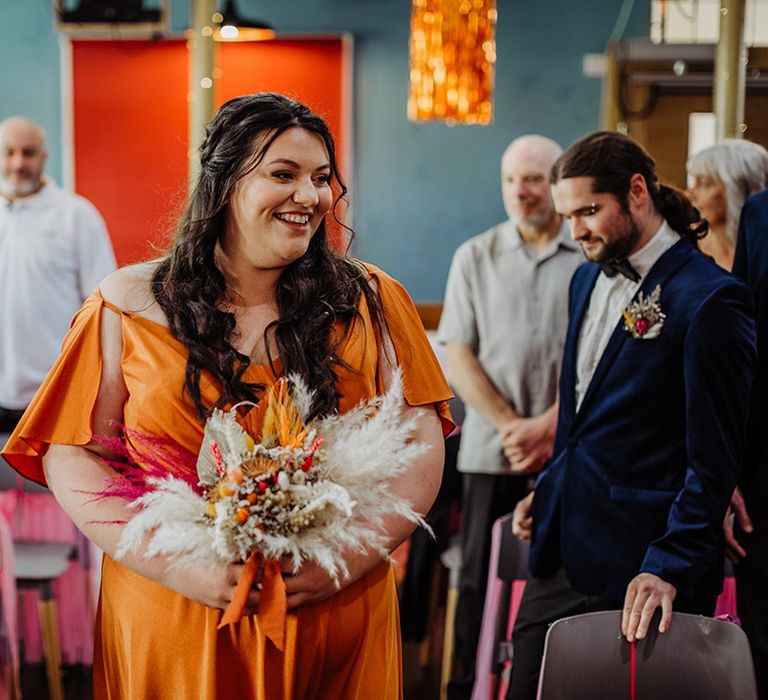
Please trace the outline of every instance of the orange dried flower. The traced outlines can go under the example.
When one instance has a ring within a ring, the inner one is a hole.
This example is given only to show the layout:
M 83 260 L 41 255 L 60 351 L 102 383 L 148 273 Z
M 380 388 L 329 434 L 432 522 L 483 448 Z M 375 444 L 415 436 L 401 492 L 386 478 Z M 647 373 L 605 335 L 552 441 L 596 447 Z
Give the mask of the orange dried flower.
M 245 462 L 241 465 L 244 475 L 249 477 L 258 476 L 268 473 L 272 473 L 279 468 L 279 464 L 274 460 L 262 455 L 258 456 Z
M 288 382 L 282 378 L 270 388 L 266 401 L 266 408 L 262 433 L 262 438 L 267 439 L 274 437 L 279 445 L 298 447 L 302 444 L 306 436 L 306 428 L 303 423 L 288 388 Z

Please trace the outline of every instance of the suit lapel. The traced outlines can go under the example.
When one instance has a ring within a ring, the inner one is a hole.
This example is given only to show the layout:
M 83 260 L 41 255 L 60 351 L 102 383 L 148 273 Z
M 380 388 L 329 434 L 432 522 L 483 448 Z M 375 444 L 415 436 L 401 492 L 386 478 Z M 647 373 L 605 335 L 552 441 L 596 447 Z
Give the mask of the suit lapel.
M 563 377 L 560 401 L 565 401 L 565 407 L 568 417 L 572 420 L 576 412 L 575 392 L 578 340 L 591 294 L 600 269 L 597 265 L 591 265 L 589 269 L 583 274 L 583 278 L 574 285 L 573 292 L 573 309 L 568 328 L 562 369 Z
M 681 239 L 661 256 L 651 269 L 633 298 L 635 301 L 641 292 L 646 296 L 650 295 L 658 284 L 662 289 L 662 300 L 664 287 L 667 281 L 688 259 L 693 249 L 687 240 Z M 615 364 L 616 358 L 624 344 L 631 338 L 630 334 L 624 330 L 624 320 L 620 318 L 598 363 L 574 421 L 574 426 L 598 390 L 606 374 Z M 575 368 L 576 354 L 574 351 L 574 368 L 572 390 L 571 394 L 575 405 L 575 381 L 576 377 Z M 583 319 L 589 299 L 588 293 L 580 319 L 579 328 Z

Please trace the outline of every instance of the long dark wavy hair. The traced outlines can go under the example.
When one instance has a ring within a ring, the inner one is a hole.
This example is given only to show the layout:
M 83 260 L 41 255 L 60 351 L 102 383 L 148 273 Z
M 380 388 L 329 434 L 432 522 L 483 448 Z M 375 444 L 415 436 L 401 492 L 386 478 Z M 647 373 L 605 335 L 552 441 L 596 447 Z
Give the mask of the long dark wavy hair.
M 155 299 L 166 314 L 172 334 L 189 349 L 184 386 L 200 417 L 205 418 L 213 407 L 203 404 L 200 388 L 201 373 L 209 372 L 221 387 L 217 408 L 242 400 L 256 401 L 262 386 L 245 382 L 243 377 L 251 358 L 232 347 L 236 319 L 228 308 L 229 294 L 227 283 L 215 260 L 216 244 L 224 233 L 229 201 L 236 183 L 260 163 L 271 144 L 286 130 L 297 126 L 321 137 L 326 147 L 331 165 L 331 182 L 337 195 L 331 211 L 338 224 L 337 207 L 347 191 L 338 171 L 334 142 L 326 122 L 307 107 L 280 94 L 264 93 L 240 96 L 225 103 L 207 127 L 205 139 L 200 148 L 200 172 L 185 209 L 177 225 L 173 247 L 160 262 L 153 275 L 151 285 Z M 362 266 L 329 249 L 325 219 L 310 241 L 306 254 L 283 269 L 275 294 L 280 318 L 267 326 L 264 339 L 273 330 L 282 372 L 299 374 L 316 393 L 312 415 L 325 415 L 338 408 L 335 367 L 344 364 L 337 352 L 358 313 L 361 294 L 371 310 L 377 336 L 380 330 L 381 314 L 379 300 L 369 285 L 367 271 Z M 266 342 L 269 361 L 274 371 L 275 361 Z M 340 321 L 343 332 L 334 329 Z
M 551 171 L 550 182 L 554 185 L 562 179 L 585 176 L 592 178 L 592 191 L 596 193 L 609 193 L 615 196 L 624 210 L 628 212 L 628 198 L 632 175 L 637 174 L 642 175 L 656 209 L 676 232 L 685 237 L 697 248 L 699 239 L 705 236 L 708 230 L 708 223 L 682 192 L 668 186 L 659 184 L 654 160 L 642 147 L 629 137 L 618 132 L 598 131 L 581 138 L 568 148 L 555 163 Z

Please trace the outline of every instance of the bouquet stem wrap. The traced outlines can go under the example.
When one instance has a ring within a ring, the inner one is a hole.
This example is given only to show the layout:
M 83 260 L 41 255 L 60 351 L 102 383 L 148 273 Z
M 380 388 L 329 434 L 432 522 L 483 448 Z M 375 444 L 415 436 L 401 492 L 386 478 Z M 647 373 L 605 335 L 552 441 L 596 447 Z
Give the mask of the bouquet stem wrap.
M 272 558 L 264 562 L 261 584 L 260 600 L 258 614 L 262 631 L 274 644 L 278 650 L 284 651 L 286 606 L 286 590 L 279 563 Z M 246 562 L 242 570 L 230 604 L 226 609 L 218 626 L 218 630 L 232 623 L 239 622 L 242 618 L 247 598 L 257 576 L 262 563 L 262 556 L 254 551 Z

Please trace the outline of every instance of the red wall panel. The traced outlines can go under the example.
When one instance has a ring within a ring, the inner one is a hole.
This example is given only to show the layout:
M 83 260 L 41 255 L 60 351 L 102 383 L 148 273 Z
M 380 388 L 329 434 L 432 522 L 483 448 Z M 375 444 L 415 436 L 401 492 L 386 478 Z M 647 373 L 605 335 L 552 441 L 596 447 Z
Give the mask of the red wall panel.
M 77 41 L 72 42 L 75 189 L 95 204 L 107 222 L 119 264 L 131 263 L 157 254 L 153 246 L 164 248 L 186 196 L 187 164 L 187 90 L 188 72 L 186 42 L 179 40 L 153 42 L 133 41 Z M 217 105 L 235 96 L 263 90 L 282 92 L 309 105 L 327 119 L 338 143 L 341 139 L 346 112 L 343 91 L 344 53 L 341 38 L 315 40 L 280 40 L 261 43 L 219 44 L 216 63 L 222 74 L 217 83 Z M 346 144 L 339 144 L 341 162 Z

